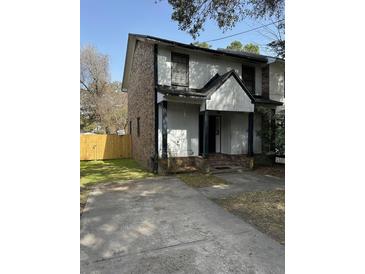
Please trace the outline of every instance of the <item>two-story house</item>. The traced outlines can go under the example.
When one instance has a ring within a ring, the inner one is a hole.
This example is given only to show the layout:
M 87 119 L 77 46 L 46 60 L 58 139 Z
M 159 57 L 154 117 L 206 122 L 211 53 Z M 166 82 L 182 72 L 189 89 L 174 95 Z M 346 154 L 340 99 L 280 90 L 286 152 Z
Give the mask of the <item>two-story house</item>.
M 281 59 L 259 55 L 220 49 L 214 50 L 145 35 L 129 34 L 122 87 L 128 91 L 129 132 L 132 136 L 132 156 L 149 169 L 168 168 L 173 160 L 174 164 L 182 167 L 191 166 L 201 167 L 211 155 L 220 155 L 241 164 L 247 164 L 255 154 L 261 154 L 263 145 L 259 133 L 262 126 L 262 118 L 257 109 L 264 107 L 274 112 L 283 107 L 284 97 L 284 76 L 285 62 Z

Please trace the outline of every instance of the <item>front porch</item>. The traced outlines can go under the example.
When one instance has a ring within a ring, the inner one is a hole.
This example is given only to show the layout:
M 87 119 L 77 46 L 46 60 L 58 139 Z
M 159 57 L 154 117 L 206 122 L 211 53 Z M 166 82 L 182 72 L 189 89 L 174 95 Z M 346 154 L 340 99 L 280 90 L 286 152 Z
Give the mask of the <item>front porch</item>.
M 160 168 L 170 171 L 179 171 L 193 167 L 198 170 L 209 171 L 214 169 L 221 170 L 233 167 L 239 167 L 245 169 L 253 167 L 253 155 L 262 153 L 262 144 L 259 134 L 262 122 L 260 113 L 255 112 L 255 98 L 247 89 L 233 70 L 223 75 L 215 75 L 201 90 L 193 91 L 186 89 L 161 89 L 158 95 L 158 112 L 159 116 L 158 139 L 159 164 Z

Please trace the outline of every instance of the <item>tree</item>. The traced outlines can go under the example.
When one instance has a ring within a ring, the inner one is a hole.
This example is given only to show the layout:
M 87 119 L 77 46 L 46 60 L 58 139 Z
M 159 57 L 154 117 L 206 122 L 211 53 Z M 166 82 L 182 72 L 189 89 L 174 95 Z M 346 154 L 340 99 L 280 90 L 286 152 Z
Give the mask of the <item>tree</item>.
M 236 23 L 247 18 L 258 19 L 262 19 L 271 17 L 284 18 L 284 10 L 285 0 L 203 0 L 168 0 L 168 2 L 172 7 L 173 11 L 171 18 L 178 23 L 180 30 L 187 31 L 195 39 L 204 28 L 203 27 L 208 18 L 215 21 L 222 30 L 232 29 Z
M 276 53 L 277 57 L 279 57 L 285 59 L 285 40 L 283 40 L 277 39 L 279 40 L 275 40 L 267 44 L 268 46 L 272 48 L 272 50 Z
M 227 49 L 239 51 L 243 51 L 252 53 L 259 54 L 259 48 L 257 45 L 250 43 L 244 45 L 239 41 L 235 40 L 237 41 L 230 42 L 232 43 L 226 47 Z
M 259 47 L 256 45 L 252 43 L 250 43 L 246 44 L 243 48 L 243 51 L 257 54 L 261 53 L 259 51 Z
M 276 155 L 285 155 L 285 114 L 284 110 L 278 111 L 273 113 L 271 109 L 263 107 L 258 107 L 257 112 L 261 114 L 262 118 L 262 123 L 261 130 L 256 133 L 261 137 L 263 146 L 263 152 Z
M 110 83 L 109 62 L 108 56 L 99 52 L 95 47 L 89 45 L 81 48 L 80 59 L 80 126 L 83 131 L 91 131 L 97 129 L 98 132 L 107 133 L 107 134 L 114 133 L 119 129 L 124 129 L 127 123 L 127 94 L 121 91 L 121 82 L 116 82 Z
M 85 89 L 93 94 L 99 95 L 103 93 L 107 87 L 110 80 L 109 69 L 109 60 L 108 56 L 101 53 L 92 45 L 87 45 L 81 49 L 80 60 L 80 81 L 81 87 Z
M 236 41 L 230 42 L 232 43 L 225 48 L 232 50 L 242 51 L 243 47 L 242 43 L 240 41 L 234 40 Z
M 224 31 L 232 29 L 236 23 L 246 19 L 265 20 L 275 18 L 278 23 L 274 24 L 279 33 L 278 37 L 269 37 L 270 41 L 267 45 L 278 57 L 285 58 L 285 39 L 282 39 L 280 32 L 284 33 L 285 25 L 285 0 L 167 0 L 172 7 L 173 11 L 171 17 L 171 19 L 177 22 L 180 30 L 187 31 L 194 39 L 200 35 L 200 32 L 204 30 L 204 25 L 207 20 L 212 20 L 216 22 L 219 28 Z
M 211 45 L 206 42 L 194 42 L 193 45 L 198 47 L 207 48 L 211 48 Z

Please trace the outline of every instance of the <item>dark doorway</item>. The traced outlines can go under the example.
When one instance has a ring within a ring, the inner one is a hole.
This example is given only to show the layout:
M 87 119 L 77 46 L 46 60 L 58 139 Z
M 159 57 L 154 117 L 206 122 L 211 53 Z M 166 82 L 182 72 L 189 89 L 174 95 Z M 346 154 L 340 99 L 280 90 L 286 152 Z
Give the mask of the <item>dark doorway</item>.
M 208 136 L 209 140 L 208 145 L 209 145 L 208 150 L 209 153 L 215 153 L 216 151 L 216 116 L 209 116 L 209 132 Z

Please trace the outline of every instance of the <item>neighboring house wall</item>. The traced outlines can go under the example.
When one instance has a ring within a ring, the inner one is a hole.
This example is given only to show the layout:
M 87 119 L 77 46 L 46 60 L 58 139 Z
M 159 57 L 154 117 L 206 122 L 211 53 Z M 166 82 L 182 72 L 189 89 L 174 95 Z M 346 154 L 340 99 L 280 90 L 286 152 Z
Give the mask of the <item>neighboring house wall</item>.
M 167 138 L 168 156 L 186 157 L 187 156 L 198 156 L 199 152 L 199 105 L 179 103 L 167 102 L 167 115 L 168 133 Z
M 210 99 L 206 101 L 206 110 L 229 111 L 254 112 L 254 105 L 251 100 L 232 75 L 228 80 L 211 95 Z
M 189 88 L 202 88 L 217 72 L 221 75 L 233 69 L 234 69 L 241 79 L 242 71 L 242 65 L 244 62 L 237 61 L 234 59 L 218 57 L 201 53 L 193 53 L 179 49 L 175 49 L 172 51 L 189 55 Z M 158 46 L 158 84 L 171 86 L 171 49 L 163 46 Z M 256 91 L 257 94 L 261 94 L 262 85 L 261 74 L 261 65 L 257 64 L 255 66 L 256 75 L 255 79 Z
M 128 112 L 129 120 L 132 121 L 132 154 L 133 158 L 140 162 L 144 167 L 151 168 L 151 158 L 155 152 L 155 109 L 154 68 L 154 45 L 138 41 L 135 49 L 133 61 L 130 73 L 130 80 L 128 92 Z M 137 135 L 137 117 L 140 117 L 140 136 Z

